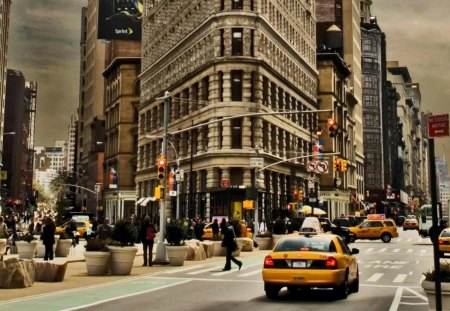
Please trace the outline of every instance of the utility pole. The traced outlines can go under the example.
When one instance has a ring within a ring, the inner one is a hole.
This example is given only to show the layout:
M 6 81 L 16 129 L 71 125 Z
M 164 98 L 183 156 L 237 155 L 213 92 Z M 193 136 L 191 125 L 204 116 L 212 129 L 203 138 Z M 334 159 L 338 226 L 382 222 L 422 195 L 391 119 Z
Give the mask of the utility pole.
M 159 224 L 160 238 L 157 245 L 156 251 L 155 262 L 161 263 L 167 261 L 166 248 L 164 243 L 165 237 L 166 208 L 167 185 L 167 169 L 165 169 L 164 174 L 162 189 L 162 193 L 160 201 L 160 220 Z M 164 110 L 163 123 L 163 134 L 162 153 L 161 155 L 165 160 L 167 156 L 168 128 L 168 110 L 170 94 L 167 90 L 163 97 L 156 99 L 163 99 Z

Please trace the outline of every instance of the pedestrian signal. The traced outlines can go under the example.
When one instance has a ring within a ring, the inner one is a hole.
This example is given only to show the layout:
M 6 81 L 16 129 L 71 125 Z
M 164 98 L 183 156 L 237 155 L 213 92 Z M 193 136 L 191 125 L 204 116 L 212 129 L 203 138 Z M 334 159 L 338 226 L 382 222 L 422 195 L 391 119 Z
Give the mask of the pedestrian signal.
M 341 160 L 341 171 L 343 172 L 347 171 L 347 160 Z
M 341 158 L 337 158 L 337 160 L 336 158 L 333 164 L 333 169 L 338 172 L 338 171 L 342 171 L 342 167 L 341 164 L 343 160 Z

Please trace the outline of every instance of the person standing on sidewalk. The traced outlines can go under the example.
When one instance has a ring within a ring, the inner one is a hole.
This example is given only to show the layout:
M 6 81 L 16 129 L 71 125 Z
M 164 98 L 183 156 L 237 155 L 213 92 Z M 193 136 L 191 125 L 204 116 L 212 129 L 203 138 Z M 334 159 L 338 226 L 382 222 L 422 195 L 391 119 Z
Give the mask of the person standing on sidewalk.
M 221 246 L 226 248 L 226 261 L 225 266 L 222 271 L 226 271 L 231 270 L 231 261 L 233 261 L 237 266 L 238 264 L 239 270 L 240 270 L 242 266 L 242 262 L 236 259 L 232 254 L 235 250 L 237 250 L 238 245 L 237 244 L 235 235 L 234 230 L 232 225 L 230 225 L 227 229 L 224 236 Z
M 44 260 L 45 261 L 49 260 L 53 260 L 54 255 L 53 250 L 53 246 L 55 243 L 55 237 L 54 237 L 56 229 L 56 225 L 50 217 L 45 217 L 44 220 L 44 225 L 41 236 L 41 240 L 42 240 L 45 247 Z
M 143 257 L 144 261 L 143 266 L 152 266 L 152 254 L 154 242 L 154 238 L 156 237 L 156 232 L 157 232 L 154 226 L 150 221 L 150 216 L 146 215 L 140 229 L 140 239 L 143 245 Z

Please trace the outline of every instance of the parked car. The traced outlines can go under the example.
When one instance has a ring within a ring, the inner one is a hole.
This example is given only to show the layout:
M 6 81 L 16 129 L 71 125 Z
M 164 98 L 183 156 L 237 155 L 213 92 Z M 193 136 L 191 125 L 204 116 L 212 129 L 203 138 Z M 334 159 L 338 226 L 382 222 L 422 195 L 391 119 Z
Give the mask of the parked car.
M 350 292 L 359 292 L 359 277 L 357 259 L 352 255 L 360 253 L 356 248 L 350 249 L 346 244 L 339 236 L 332 234 L 309 232 L 301 232 L 287 235 L 281 238 L 272 251 L 264 260 L 264 265 L 262 273 L 264 283 L 264 287 L 267 298 L 276 299 L 281 288 L 286 287 L 292 291 L 299 289 L 326 288 L 332 288 L 334 293 L 340 298 L 345 299 Z
M 392 238 L 398 237 L 397 227 L 392 219 L 368 219 L 359 225 L 349 228 L 350 232 L 355 235 L 350 239 L 368 239 L 372 240 L 381 239 L 385 243 L 389 243 Z

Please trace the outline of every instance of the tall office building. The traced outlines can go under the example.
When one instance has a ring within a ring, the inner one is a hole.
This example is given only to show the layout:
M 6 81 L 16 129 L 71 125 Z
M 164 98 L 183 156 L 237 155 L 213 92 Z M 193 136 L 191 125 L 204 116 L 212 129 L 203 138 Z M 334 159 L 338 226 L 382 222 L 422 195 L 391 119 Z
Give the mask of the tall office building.
M 9 25 L 9 20 L 11 0 L 0 0 L 0 164 L 4 163 L 3 162 L 3 139 L 4 128 L 3 126 L 5 110 L 5 98 L 6 86 L 7 64 L 8 39 Z
M 237 218 L 254 218 L 253 210 L 243 209 L 244 199 L 258 198 L 259 216 L 269 219 L 290 216 L 289 203 L 298 201 L 292 197 L 295 190 L 302 190 L 307 199 L 315 200 L 319 190 L 319 180 L 316 174 L 306 172 L 306 165 L 315 140 L 319 120 L 330 115 L 314 113 L 319 107 L 316 96 L 318 76 L 316 65 L 316 26 L 315 1 L 190 0 L 186 1 L 145 1 L 142 43 L 141 102 L 139 108 L 138 149 L 136 183 L 138 197 L 154 198 L 154 189 L 159 183 L 155 164 L 162 151 L 160 138 L 163 133 L 164 105 L 160 98 L 168 90 L 168 121 L 169 143 L 167 160 L 171 169 L 175 170 L 178 161 L 183 172 L 179 203 L 180 215 L 184 217 L 200 216 L 207 219 L 213 216 L 225 216 Z M 175 214 L 176 200 L 173 196 L 167 210 L 168 218 Z M 157 202 L 150 202 L 149 214 L 158 215 Z M 270 114 L 282 111 L 302 111 L 302 113 Z M 238 116 L 250 113 L 267 113 L 267 115 Z M 257 191 L 245 191 L 256 185 Z M 263 166 L 255 172 L 255 165 Z M 259 158 L 256 164 L 251 158 Z
M 75 159 L 76 153 L 75 155 L 76 147 L 76 136 L 77 132 L 76 130 L 78 122 L 78 115 L 79 114 L 75 113 L 71 115 L 70 121 L 67 132 L 67 137 L 65 149 L 65 169 L 69 172 L 73 172 L 75 167 Z
M 80 56 L 80 88 L 78 116 L 78 121 L 76 155 L 76 175 L 85 177 L 77 179 L 79 185 L 94 191 L 95 185 L 101 182 L 103 172 L 102 168 L 103 162 L 103 147 L 102 145 L 104 137 L 104 118 L 103 114 L 104 104 L 104 80 L 102 74 L 105 67 L 105 43 L 97 39 L 97 28 L 99 0 L 89 0 L 87 7 L 82 8 L 81 27 Z M 89 208 L 93 209 L 96 203 L 95 195 L 91 192 L 86 193 Z
M 350 1 L 336 0 L 316 0 L 317 16 L 317 26 L 318 32 L 317 43 L 319 47 L 325 45 L 325 33 L 332 25 L 336 26 L 342 33 L 342 57 L 344 61 L 351 69 L 351 74 L 349 78 L 349 92 L 347 96 L 352 97 L 351 101 L 355 101 L 352 113 L 354 120 L 353 130 L 352 135 L 354 135 L 350 148 L 354 150 L 354 156 L 348 161 L 347 183 L 347 187 L 351 194 L 351 198 L 356 204 L 360 205 L 364 198 L 363 194 L 364 188 L 364 159 L 362 117 L 362 92 L 361 45 L 361 30 L 360 28 L 361 18 L 368 15 L 360 9 L 365 7 L 360 4 L 370 5 L 370 1 L 348 0 Z
M 12 204 L 21 208 L 26 208 L 32 199 L 32 186 L 34 159 L 34 132 L 37 86 L 36 82 L 26 82 L 24 76 L 20 71 L 7 69 L 7 75 L 4 130 L 9 135 L 4 135 L 4 154 L 3 169 L 6 173 L 2 182 L 2 188 L 6 191 L 6 195 L 16 203 Z

